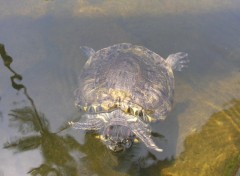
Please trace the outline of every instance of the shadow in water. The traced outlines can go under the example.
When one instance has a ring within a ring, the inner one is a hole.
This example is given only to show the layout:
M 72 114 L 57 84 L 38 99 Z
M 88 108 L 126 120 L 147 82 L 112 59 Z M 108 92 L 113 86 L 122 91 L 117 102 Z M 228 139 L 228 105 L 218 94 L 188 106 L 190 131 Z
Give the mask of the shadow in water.
M 64 124 L 62 129 L 55 133 L 50 131 L 49 126 L 49 122 L 43 113 L 39 112 L 33 100 L 29 94 L 25 85 L 20 83 L 23 77 L 11 68 L 11 64 L 13 61 L 12 57 L 7 54 L 3 44 L 0 44 L 0 54 L 5 65 L 12 74 L 11 79 L 12 87 L 18 91 L 22 91 L 26 98 L 30 102 L 30 106 L 14 109 L 9 114 L 11 127 L 17 128 L 21 137 L 18 138 L 4 144 L 4 149 L 13 149 L 18 153 L 37 149 L 41 152 L 43 159 L 43 163 L 37 167 L 29 169 L 28 173 L 34 176 L 41 175 L 66 175 L 70 176 L 83 175 L 93 175 L 97 172 L 97 175 L 143 175 L 147 174 L 156 175 L 160 175 L 161 168 L 171 164 L 173 159 L 161 161 L 153 154 L 144 149 L 143 151 L 143 145 L 136 145 L 133 149 L 120 154 L 115 154 L 110 151 L 99 141 L 95 139 L 94 134 L 87 134 L 85 137 L 85 143 L 81 144 L 73 137 L 67 134 L 61 134 L 65 129 L 69 127 Z M 152 135 L 156 137 L 160 137 L 157 133 Z

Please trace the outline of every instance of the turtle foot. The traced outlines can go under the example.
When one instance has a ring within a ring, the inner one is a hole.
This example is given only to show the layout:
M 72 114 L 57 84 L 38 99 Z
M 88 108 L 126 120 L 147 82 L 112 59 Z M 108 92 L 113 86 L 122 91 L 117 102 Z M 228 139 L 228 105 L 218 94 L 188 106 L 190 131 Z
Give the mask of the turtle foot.
M 86 46 L 80 46 L 80 49 L 86 58 L 89 58 L 96 53 L 95 52 L 93 49 Z
M 188 54 L 183 52 L 177 52 L 179 53 L 172 54 L 167 57 L 166 61 L 170 66 L 172 69 L 173 70 L 180 71 L 185 67 L 187 67 L 187 63 L 189 63 Z

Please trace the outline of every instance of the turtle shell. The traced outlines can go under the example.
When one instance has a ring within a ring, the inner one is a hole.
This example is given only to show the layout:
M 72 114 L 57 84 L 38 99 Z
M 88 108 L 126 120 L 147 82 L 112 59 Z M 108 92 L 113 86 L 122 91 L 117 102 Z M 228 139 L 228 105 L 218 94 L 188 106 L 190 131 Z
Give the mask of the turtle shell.
M 75 104 L 82 110 L 87 113 L 93 113 L 110 112 L 118 108 L 124 112 L 132 115 L 141 117 L 143 120 L 148 121 L 160 119 L 165 119 L 167 112 L 170 111 L 173 101 L 174 79 L 172 70 L 162 57 L 146 48 L 126 43 L 118 44 L 102 49 L 93 54 L 86 63 L 79 79 L 79 87 L 75 92 L 76 99 Z

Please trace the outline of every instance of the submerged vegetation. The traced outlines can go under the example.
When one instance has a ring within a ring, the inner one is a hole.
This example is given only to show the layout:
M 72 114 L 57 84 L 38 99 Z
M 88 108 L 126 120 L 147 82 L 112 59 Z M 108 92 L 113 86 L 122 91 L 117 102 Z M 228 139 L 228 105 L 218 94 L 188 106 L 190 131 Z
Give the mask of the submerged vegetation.
M 203 126 L 201 131 L 193 134 L 187 137 L 185 141 L 185 151 L 181 153 L 179 157 L 172 166 L 163 170 L 163 175 L 174 176 L 186 176 L 195 175 L 204 176 L 208 175 L 215 176 L 223 175 L 226 176 L 230 176 L 235 175 L 240 165 L 240 103 L 240 99 L 233 99 L 227 106 L 224 110 L 214 113 L 209 119 L 207 123 Z

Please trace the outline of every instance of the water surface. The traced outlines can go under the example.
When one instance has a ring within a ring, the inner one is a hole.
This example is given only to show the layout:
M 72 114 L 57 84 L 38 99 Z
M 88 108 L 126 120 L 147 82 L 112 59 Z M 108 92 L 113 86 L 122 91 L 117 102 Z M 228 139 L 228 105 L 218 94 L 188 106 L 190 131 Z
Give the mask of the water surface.
M 172 0 L 157 1 L 137 0 L 128 1 L 92 0 L 54 1 L 0 0 L 0 40 L 8 54 L 4 55 L 1 49 L 0 79 L 0 175 L 74 175 L 195 175 L 236 175 L 240 166 L 240 124 L 240 2 L 236 0 L 224 2 L 216 0 L 196 1 L 184 0 L 176 2 Z M 166 58 L 169 54 L 181 51 L 189 53 L 190 64 L 184 71 L 175 73 L 175 94 L 173 110 L 165 121 L 152 124 L 153 131 L 160 135 L 155 136 L 154 141 L 165 151 L 161 153 L 149 150 L 141 143 L 134 145 L 129 151 L 119 154 L 114 154 L 107 150 L 104 145 L 90 134 L 85 134 L 67 127 L 65 122 L 79 118 L 81 114 L 74 108 L 74 98 L 73 93 L 78 84 L 77 79 L 86 60 L 78 47 L 83 46 L 89 46 L 97 50 L 118 43 L 127 42 L 144 46 Z M 11 56 L 14 61 L 10 64 L 7 56 Z

